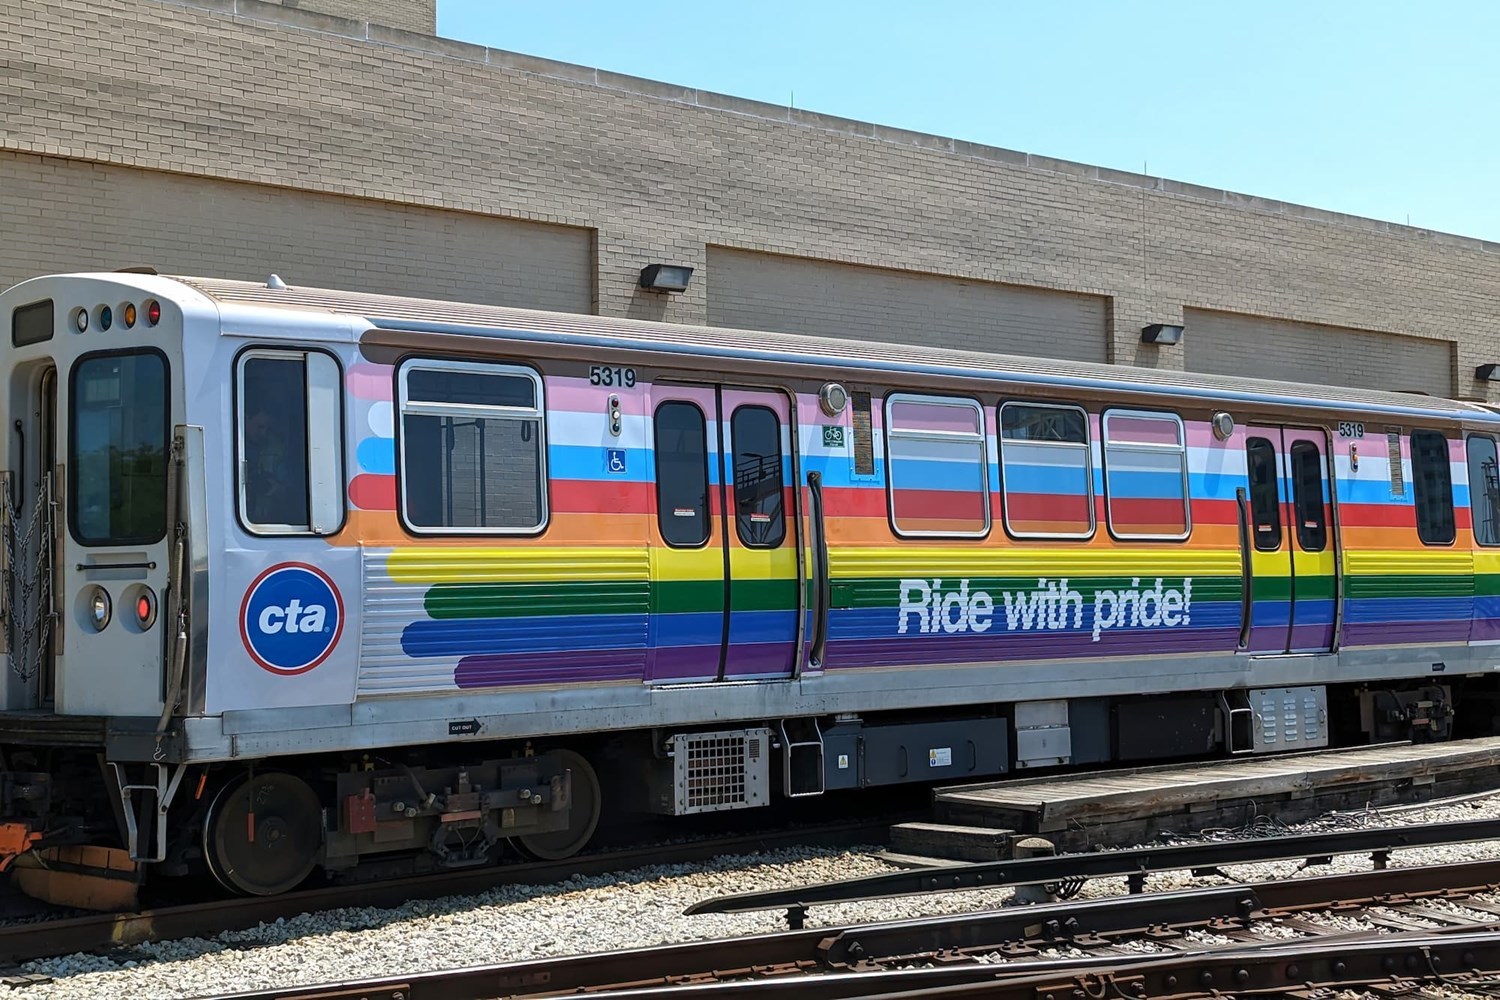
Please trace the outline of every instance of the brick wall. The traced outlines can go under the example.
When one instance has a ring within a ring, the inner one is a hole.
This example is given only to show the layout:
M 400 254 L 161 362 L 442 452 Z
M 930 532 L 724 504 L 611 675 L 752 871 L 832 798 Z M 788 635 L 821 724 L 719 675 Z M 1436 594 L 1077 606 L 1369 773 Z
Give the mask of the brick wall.
M 1051 357 L 1099 362 L 1107 359 L 1107 303 L 1103 296 L 1064 293 L 1032 288 L 711 247 L 707 248 L 708 322 L 713 325 L 760 329 L 1015 354 L 1035 354 L 1041 348 Z
M 1275 320 L 1257 317 L 1190 309 L 1183 312 L 1189 334 L 1184 341 L 1187 366 L 1190 370 L 1228 374 L 1253 374 L 1258 377 L 1387 390 L 1427 392 L 1436 395 L 1449 395 L 1454 379 L 1453 342 Z
M 282 6 L 317 12 L 358 21 L 367 21 L 377 24 L 430 35 L 436 33 L 436 0 L 269 0 Z
M 260 280 L 275 272 L 290 283 L 581 312 L 590 311 L 592 300 L 592 240 L 587 230 L 161 173 L 66 159 L 0 152 L 0 288 L 39 273 L 149 265 L 161 272 Z
M 741 285 L 734 300 L 710 302 L 716 283 L 709 247 L 929 275 L 939 282 L 1025 287 L 1105 304 L 1107 354 L 1116 361 L 1177 369 L 1212 354 L 1139 345 L 1142 324 L 1181 321 L 1184 308 L 1436 341 L 1455 358 L 1456 392 L 1473 393 L 1472 366 L 1500 359 L 1500 246 L 1189 185 L 767 105 L 249 0 L 6 0 L 0 33 L 0 148 L 19 154 L 0 163 L 0 190 L 28 163 L 48 157 L 172 177 L 300 190 L 370 214 L 370 254 L 430 293 L 488 300 L 495 294 L 485 266 L 413 268 L 401 235 L 434 219 L 427 210 L 588 230 L 591 308 L 602 313 L 701 323 L 737 315 L 773 316 L 779 281 L 753 302 L 754 287 Z M 51 232 L 35 213 L 7 212 L 6 238 L 45 243 L 54 255 L 6 265 L 30 274 L 56 259 L 93 259 L 97 240 L 87 228 Z M 187 256 L 258 273 L 263 261 L 212 249 L 213 243 L 253 225 L 264 209 L 230 204 L 181 238 Z M 127 217 L 133 209 L 102 195 L 82 171 L 59 178 L 47 196 L 83 206 L 85 215 Z M 660 260 L 690 264 L 699 271 L 686 295 L 660 296 L 635 290 L 639 267 Z M 962 327 L 977 298 L 923 293 L 932 326 Z M 1277 356 L 1314 359 L 1320 350 L 1299 336 L 1282 342 Z M 1038 337 L 1036 352 L 1056 351 L 1053 338 Z M 860 303 L 848 297 L 828 304 L 854 311 Z

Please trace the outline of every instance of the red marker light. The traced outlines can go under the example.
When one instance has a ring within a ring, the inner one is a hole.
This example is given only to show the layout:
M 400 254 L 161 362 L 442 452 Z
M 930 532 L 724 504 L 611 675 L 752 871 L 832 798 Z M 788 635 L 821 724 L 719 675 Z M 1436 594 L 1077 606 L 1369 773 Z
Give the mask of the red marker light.
M 135 608 L 138 624 L 143 630 L 148 629 L 154 624 L 157 614 L 157 609 L 154 595 L 148 590 L 143 590 L 136 598 Z
M 160 303 L 156 300 L 149 300 L 146 305 L 146 317 L 148 326 L 154 326 L 159 323 L 161 316 L 161 308 Z

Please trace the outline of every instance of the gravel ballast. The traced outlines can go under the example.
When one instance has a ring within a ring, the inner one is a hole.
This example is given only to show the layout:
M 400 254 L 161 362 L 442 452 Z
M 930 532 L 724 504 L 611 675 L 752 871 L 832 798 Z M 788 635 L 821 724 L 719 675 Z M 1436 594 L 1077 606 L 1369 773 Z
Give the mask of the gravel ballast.
M 139 946 L 114 956 L 75 955 L 26 963 L 26 971 L 54 977 L 52 982 L 23 987 L 25 1000 L 104 1000 L 188 997 L 276 986 L 312 985 L 346 979 L 407 975 L 434 970 L 783 930 L 781 911 L 686 917 L 683 908 L 707 897 L 870 875 L 894 870 L 871 847 L 844 851 L 801 849 L 721 858 L 706 863 L 649 867 L 605 877 L 575 877 L 559 885 L 502 887 L 478 895 L 414 902 L 395 909 L 346 909 L 306 915 L 243 931 Z M 997 889 L 813 907 L 808 927 L 983 910 L 1007 904 L 1011 890 Z M 1500 794 L 1432 808 L 1328 817 L 1286 830 L 1292 832 L 1355 826 L 1457 821 L 1500 817 Z M 1292 862 L 1232 866 L 1226 874 L 1244 882 L 1368 870 L 1368 857 L 1342 857 L 1327 866 L 1305 869 Z M 1396 851 L 1391 866 L 1408 866 L 1500 858 L 1500 841 Z M 1161 891 L 1222 881 L 1171 873 L 1150 876 L 1147 891 Z M 1084 898 L 1125 893 L 1124 879 L 1096 879 L 1083 886 Z

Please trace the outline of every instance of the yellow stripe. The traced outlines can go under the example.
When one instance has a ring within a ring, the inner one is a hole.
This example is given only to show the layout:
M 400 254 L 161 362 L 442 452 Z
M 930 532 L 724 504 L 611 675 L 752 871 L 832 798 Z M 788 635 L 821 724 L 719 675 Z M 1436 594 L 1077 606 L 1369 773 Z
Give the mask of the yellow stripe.
M 1180 547 L 1156 552 L 1073 549 L 1035 549 L 1018 547 L 1002 549 L 917 549 L 875 548 L 834 550 L 830 555 L 831 569 L 836 577 L 883 578 L 949 574 L 972 576 L 1117 576 L 1229 576 L 1241 573 L 1238 550 L 1193 551 Z
M 424 584 L 505 582 L 588 581 L 627 581 L 648 579 L 647 550 L 643 547 L 517 547 L 512 548 L 420 547 L 397 549 L 387 556 L 387 571 L 397 582 Z
M 652 580 L 663 581 L 721 580 L 723 575 L 723 554 L 721 548 L 710 546 L 703 549 L 654 548 L 651 553 Z M 736 579 L 773 579 L 796 578 L 796 550 L 788 545 L 775 550 L 731 548 L 731 572 Z
M 1473 552 L 1474 572 L 1478 574 L 1500 574 L 1500 549 L 1489 548 Z
M 1358 550 L 1345 552 L 1345 572 L 1352 575 L 1468 575 L 1474 571 L 1474 554 L 1470 550 L 1429 548 L 1413 551 L 1378 551 Z

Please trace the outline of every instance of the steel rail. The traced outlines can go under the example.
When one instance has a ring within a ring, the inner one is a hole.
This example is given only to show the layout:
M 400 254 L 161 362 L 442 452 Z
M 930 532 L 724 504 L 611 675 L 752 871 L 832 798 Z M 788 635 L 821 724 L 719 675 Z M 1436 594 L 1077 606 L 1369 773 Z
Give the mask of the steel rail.
M 791 926 L 798 926 L 809 905 L 1050 882 L 1093 877 L 1125 876 L 1131 879 L 1131 891 L 1140 891 L 1147 873 L 1187 869 L 1212 870 L 1224 865 L 1300 859 L 1309 861 L 1349 854 L 1371 854 L 1380 865 L 1396 849 L 1500 839 L 1500 819 L 1441 823 L 1166 846 L 931 867 L 792 888 L 721 896 L 701 901 L 685 909 L 686 914 L 745 912 L 786 908 Z
M 674 994 L 758 992 L 782 1000 L 830 1000 L 839 996 L 862 997 L 884 977 L 904 989 L 959 985 L 1000 975 L 1034 975 L 1048 970 L 1040 963 L 983 965 L 972 956 L 996 950 L 1013 956 L 1028 954 L 1028 944 L 1107 946 L 1111 935 L 1147 937 L 1190 929 L 1233 930 L 1279 915 L 1337 907 L 1341 909 L 1500 889 L 1500 860 L 1419 868 L 1398 869 L 1011 908 L 971 914 L 794 931 L 632 950 L 553 958 L 318 987 L 297 986 L 228 995 L 221 1000 L 318 1000 L 349 997 L 463 1000 L 494 997 L 540 997 L 582 992 L 607 992 L 612 996 L 657 996 L 669 988 Z M 1109 965 L 1161 957 L 1147 953 L 1131 960 L 1119 955 L 1053 962 L 1053 975 L 1091 962 Z M 930 965 L 934 968 L 890 969 L 881 963 Z M 1325 936 L 1317 940 L 1324 949 L 1334 940 Z M 1277 940 L 1249 947 L 1284 944 Z
M 557 861 L 527 862 L 480 868 L 466 868 L 366 883 L 343 884 L 267 897 L 240 898 L 154 908 L 128 913 L 105 913 L 0 926 L 0 962 L 12 963 L 171 939 L 210 935 L 318 911 L 348 907 L 396 907 L 409 901 L 479 893 L 500 886 L 559 883 L 574 874 L 603 875 L 639 867 L 709 860 L 722 855 L 786 847 L 884 841 L 891 821 L 888 817 L 879 821 L 860 821 L 689 842 L 604 852 Z

